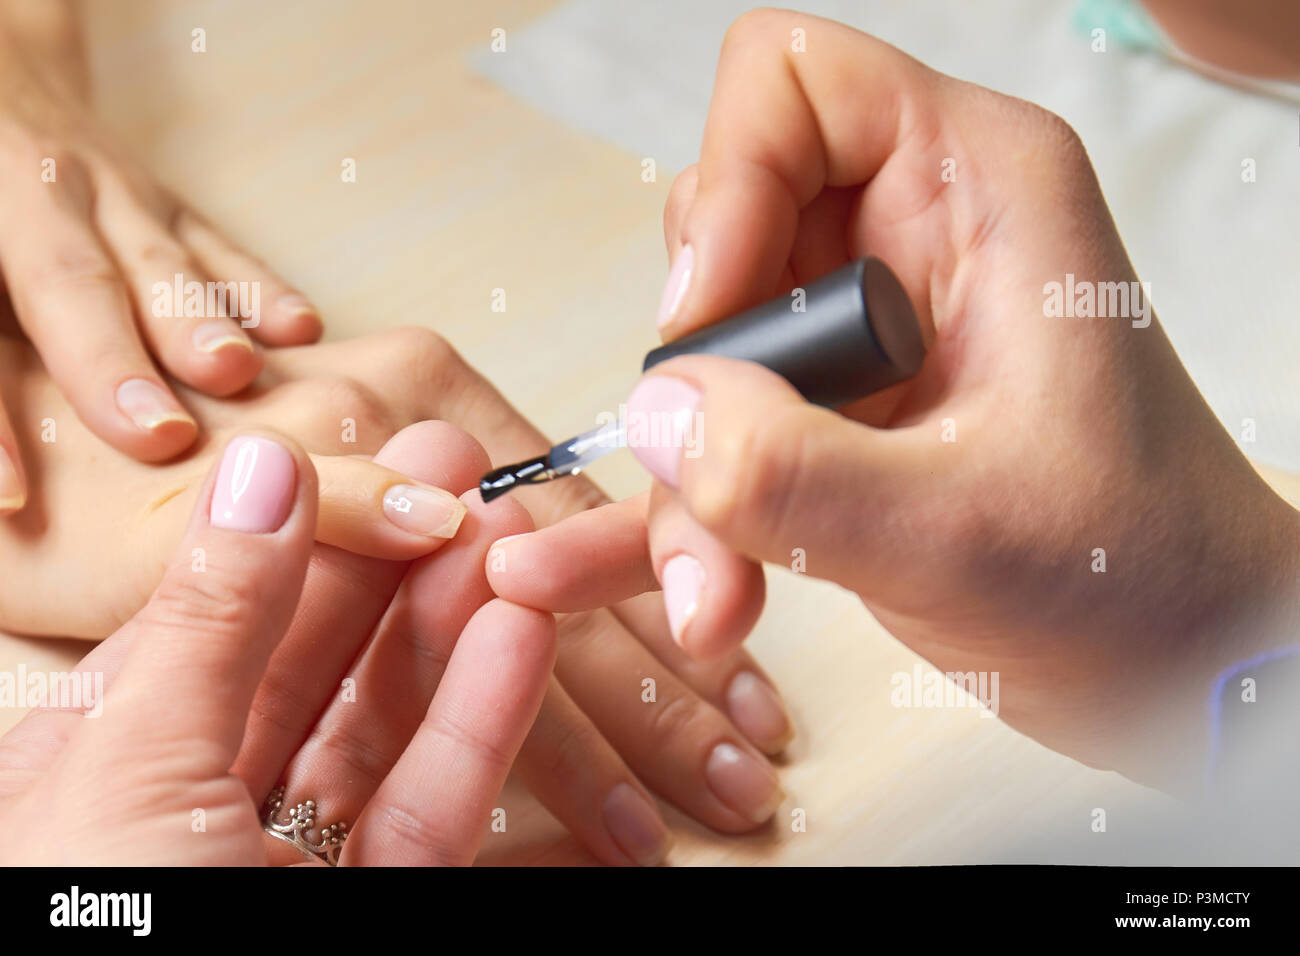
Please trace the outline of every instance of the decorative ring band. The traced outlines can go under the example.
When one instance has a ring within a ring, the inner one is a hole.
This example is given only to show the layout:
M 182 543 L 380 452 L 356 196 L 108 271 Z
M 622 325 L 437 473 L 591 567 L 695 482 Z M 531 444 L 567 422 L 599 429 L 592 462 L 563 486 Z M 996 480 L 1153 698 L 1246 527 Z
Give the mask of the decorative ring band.
M 347 837 L 347 824 L 340 821 L 320 828 L 320 841 L 312 841 L 306 834 L 316 826 L 316 803 L 309 799 L 288 810 L 288 820 L 282 823 L 278 818 L 284 806 L 285 787 L 279 785 L 268 795 L 264 804 L 262 816 L 263 829 L 272 836 L 289 844 L 309 858 L 320 860 L 332 866 L 337 866 L 338 858 Z

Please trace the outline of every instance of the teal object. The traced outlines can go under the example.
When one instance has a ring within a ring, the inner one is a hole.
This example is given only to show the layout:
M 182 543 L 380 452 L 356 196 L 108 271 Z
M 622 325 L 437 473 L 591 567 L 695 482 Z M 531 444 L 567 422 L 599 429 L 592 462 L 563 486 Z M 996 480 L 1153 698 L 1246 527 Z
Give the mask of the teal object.
M 1086 35 L 1090 35 L 1092 30 L 1100 27 L 1106 31 L 1107 41 L 1131 48 L 1160 51 L 1165 50 L 1168 44 L 1161 30 L 1154 22 L 1138 0 L 1082 0 L 1077 4 L 1072 17 L 1072 25 Z

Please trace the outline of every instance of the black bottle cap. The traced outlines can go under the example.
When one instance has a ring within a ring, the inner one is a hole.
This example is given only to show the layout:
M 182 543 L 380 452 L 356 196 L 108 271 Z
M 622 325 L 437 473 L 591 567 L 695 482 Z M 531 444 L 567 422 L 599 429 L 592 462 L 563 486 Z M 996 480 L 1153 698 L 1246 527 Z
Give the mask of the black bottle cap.
M 651 351 L 644 360 L 643 371 L 671 357 L 684 354 L 712 354 L 757 362 L 785 377 L 809 402 L 836 408 L 916 375 L 925 354 L 925 343 L 917 316 L 899 280 L 884 262 L 872 256 L 852 262 L 806 286 L 802 312 L 795 295 L 779 297 Z

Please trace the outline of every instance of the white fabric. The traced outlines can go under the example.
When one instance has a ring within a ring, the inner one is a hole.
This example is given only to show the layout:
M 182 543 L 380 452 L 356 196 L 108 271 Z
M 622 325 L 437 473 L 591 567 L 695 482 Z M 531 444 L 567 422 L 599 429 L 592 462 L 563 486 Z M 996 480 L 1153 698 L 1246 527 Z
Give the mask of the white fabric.
M 1242 449 L 1262 461 L 1300 471 L 1300 118 L 1294 106 L 1221 86 L 1157 54 L 1129 52 L 1112 43 L 1106 53 L 1092 53 L 1089 38 L 1070 26 L 1070 4 L 1037 0 L 912 0 L 908 2 L 808 0 L 802 8 L 878 35 L 941 71 L 1039 103 L 1063 115 L 1082 134 L 1140 277 L 1151 284 L 1156 311 L 1195 380 L 1229 431 L 1241 440 L 1243 419 L 1255 420 L 1257 440 Z M 507 52 L 475 54 L 478 70 L 548 114 L 657 162 L 661 176 L 696 159 L 720 41 L 728 24 L 751 5 L 731 0 L 573 0 L 507 37 Z M 1242 182 L 1242 160 L 1256 162 L 1257 182 Z

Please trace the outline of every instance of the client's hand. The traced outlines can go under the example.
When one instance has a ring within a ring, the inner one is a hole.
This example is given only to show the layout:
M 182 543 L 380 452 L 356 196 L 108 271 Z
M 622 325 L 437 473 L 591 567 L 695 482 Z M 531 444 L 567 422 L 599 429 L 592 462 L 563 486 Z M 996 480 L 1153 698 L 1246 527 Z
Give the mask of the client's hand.
M 87 427 L 110 445 L 143 461 L 163 460 L 182 452 L 197 438 L 197 424 L 155 364 L 180 381 L 209 395 L 226 395 L 242 389 L 257 376 L 263 359 L 255 343 L 278 346 L 313 342 L 322 324 L 310 302 L 223 235 L 131 158 L 89 107 L 88 71 L 75 11 L 66 0 L 37 3 L 0 0 L 0 274 L 18 323 L 39 352 L 53 379 Z M 24 463 L 10 435 L 7 417 L 17 410 L 0 401 L 0 514 L 22 508 L 26 498 Z
M 268 682 L 312 681 L 311 673 L 287 673 L 283 656 L 312 555 L 317 499 L 316 475 L 305 453 L 275 435 L 235 436 L 200 487 L 184 540 L 147 606 L 81 663 L 80 674 L 109 688 L 89 711 L 36 709 L 0 742 L 0 826 L 7 835 L 1 854 L 6 865 L 261 864 L 277 849 L 285 862 L 302 862 L 306 854 L 265 835 L 259 816 L 261 781 L 312 748 L 268 748 L 258 719 Z M 462 614 L 454 598 L 422 621 L 387 619 L 359 663 L 352 704 L 325 711 L 317 729 L 326 739 L 352 730 L 354 742 L 371 744 L 376 778 L 355 779 L 347 826 L 339 827 L 336 809 L 304 798 L 295 818 L 293 791 L 271 817 L 288 838 L 346 864 L 468 864 L 475 855 L 498 791 L 541 703 L 555 654 L 555 629 L 551 616 L 496 600 Z M 417 662 L 439 672 L 437 695 L 414 714 L 411 699 L 382 696 L 402 675 L 393 671 L 413 627 L 427 643 Z M 406 586 L 408 595 L 434 584 L 454 586 L 479 568 L 450 552 L 411 571 Z M 474 458 L 466 436 L 448 434 L 436 453 L 450 451 L 468 464 Z M 401 740 L 383 739 L 394 709 L 411 723 Z M 243 740 L 248 759 L 244 778 L 230 770 Z M 329 621 L 320 621 L 313 643 L 324 649 Z M 364 712 L 364 724 L 355 724 L 350 710 Z M 246 772 L 251 762 L 267 770 Z
M 0 522 L 0 627 L 47 634 L 103 637 L 137 611 L 159 580 L 220 438 L 254 423 L 276 427 L 319 455 L 374 455 L 389 436 L 410 422 L 440 417 L 478 436 L 497 463 L 525 458 L 550 445 L 433 332 L 406 329 L 341 343 L 267 352 L 265 372 L 253 390 L 220 402 L 181 389 L 211 441 L 200 444 L 189 460 L 145 467 L 115 454 L 90 435 L 24 345 L 0 338 L 0 392 L 15 410 L 21 445 L 33 465 L 33 500 L 26 511 Z M 754 660 L 741 650 L 709 664 L 692 663 L 673 643 L 662 611 L 654 597 L 643 597 L 607 609 L 561 617 L 557 673 L 518 763 L 517 772 L 553 814 L 603 862 L 654 862 L 665 853 L 668 833 L 644 783 L 700 821 L 723 831 L 746 831 L 770 817 L 781 792 L 762 750 L 779 750 L 791 732 L 778 698 Z M 356 656 L 399 591 L 402 567 L 321 546 L 317 563 L 325 577 L 319 591 L 340 601 L 304 601 L 302 614 L 325 613 L 331 640 L 323 645 L 313 631 L 301 638 L 310 683 L 298 673 L 265 689 L 268 722 L 293 727 L 280 746 L 295 746 L 335 695 Z M 410 479 L 459 494 L 472 489 L 490 461 L 484 456 L 455 470 L 424 452 L 374 459 Z M 518 495 L 541 523 L 549 523 L 605 500 L 584 477 Z M 497 537 L 530 529 L 504 500 L 480 514 Z M 471 511 L 448 549 L 478 548 L 475 491 L 464 498 Z M 437 680 L 414 668 L 412 705 L 427 701 Z M 488 542 L 482 542 L 474 580 L 483 586 L 483 571 Z M 269 788 L 280 768 L 272 759 L 263 770 Z M 53 424 L 54 442 L 41 441 Z

